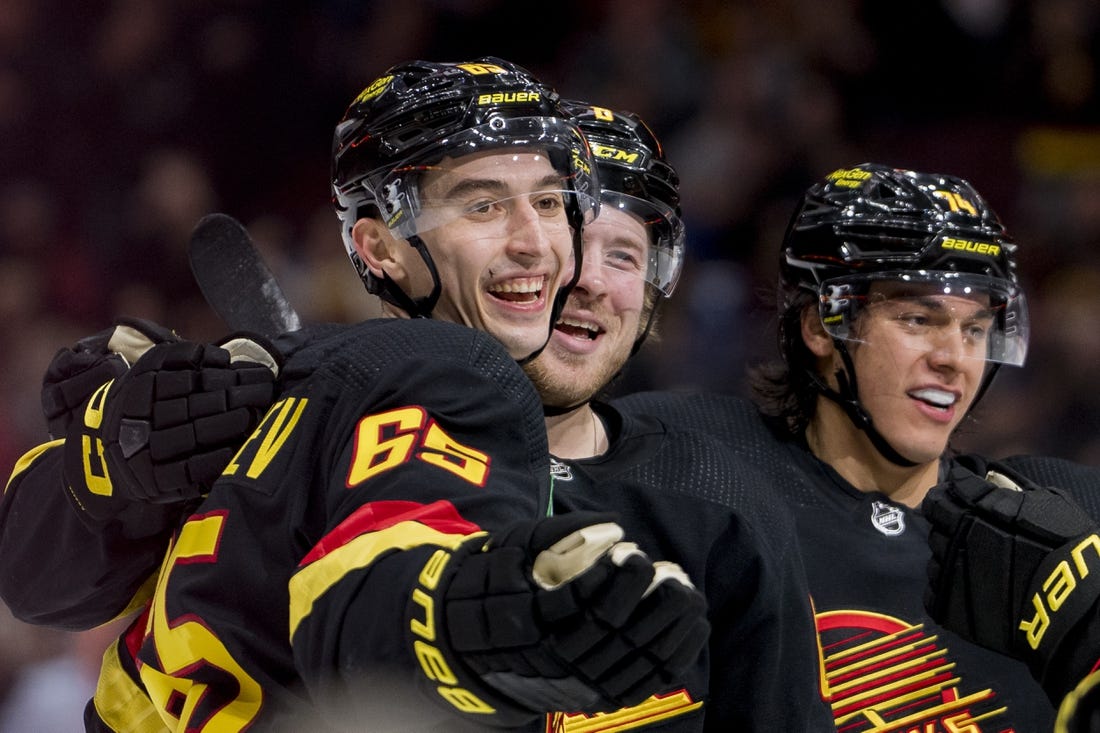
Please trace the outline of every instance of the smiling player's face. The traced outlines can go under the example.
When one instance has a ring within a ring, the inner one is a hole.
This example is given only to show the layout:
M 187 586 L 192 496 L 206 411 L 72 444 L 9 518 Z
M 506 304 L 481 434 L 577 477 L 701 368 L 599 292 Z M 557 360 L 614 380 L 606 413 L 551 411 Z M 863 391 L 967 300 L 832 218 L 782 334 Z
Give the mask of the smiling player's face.
M 567 217 L 563 178 L 542 153 L 530 148 L 525 152 L 484 152 L 442 161 L 423 175 L 419 191 L 421 212 L 417 219 L 417 231 L 435 263 L 442 291 L 431 317 L 455 322 L 488 332 L 502 342 L 513 357 L 519 359 L 540 349 L 548 338 L 554 295 L 573 273 L 572 232 Z M 433 277 L 417 252 L 404 241 L 398 241 L 391 251 L 394 262 L 383 269 L 413 298 L 425 297 L 433 288 Z
M 583 229 L 584 254 L 581 275 L 569 298 L 547 347 L 526 369 L 546 405 L 564 407 L 586 401 L 600 391 L 621 369 L 629 357 L 640 331 L 645 304 L 647 255 L 650 235 L 643 223 L 632 214 L 605 205 L 598 217 Z
M 856 375 L 860 401 L 871 416 L 876 429 L 902 455 L 918 464 L 938 459 L 946 448 L 950 436 L 966 414 L 978 393 L 985 371 L 993 318 L 987 296 L 957 296 L 909 285 L 883 283 L 873 286 L 856 325 L 856 340 L 848 344 Z M 833 374 L 840 363 L 839 355 L 834 354 Z

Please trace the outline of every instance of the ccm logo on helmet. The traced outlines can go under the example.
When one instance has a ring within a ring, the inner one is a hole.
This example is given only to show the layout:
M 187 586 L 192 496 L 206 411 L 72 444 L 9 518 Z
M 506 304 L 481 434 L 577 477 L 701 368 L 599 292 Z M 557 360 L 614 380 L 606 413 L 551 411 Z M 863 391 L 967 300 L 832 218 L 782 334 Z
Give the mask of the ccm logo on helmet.
M 951 250 L 960 250 L 995 257 L 1000 255 L 1001 251 L 1000 245 L 984 242 L 949 237 L 945 237 L 941 244 L 941 248 Z
M 597 144 L 592 144 L 592 152 L 594 157 L 602 159 L 634 164 L 640 155 L 638 152 L 630 152 L 617 148 L 609 146 Z
M 540 93 L 531 91 L 523 92 L 498 92 L 490 94 L 483 94 L 478 97 L 477 102 L 478 105 L 496 104 L 506 104 L 526 102 L 537 102 L 540 98 Z

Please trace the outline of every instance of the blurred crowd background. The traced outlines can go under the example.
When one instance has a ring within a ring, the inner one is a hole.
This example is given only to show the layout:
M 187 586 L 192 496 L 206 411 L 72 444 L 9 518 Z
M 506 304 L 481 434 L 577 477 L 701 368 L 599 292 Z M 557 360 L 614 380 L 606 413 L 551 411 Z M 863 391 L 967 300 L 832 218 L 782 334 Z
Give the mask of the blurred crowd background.
M 522 64 L 567 95 L 638 112 L 651 123 L 681 175 L 690 254 L 683 279 L 663 318 L 659 345 L 650 345 L 624 374 L 616 389 L 677 388 L 744 393 L 744 367 L 773 356 L 775 259 L 783 228 L 802 190 L 835 168 L 864 161 L 962 175 L 983 193 L 1017 239 L 1032 316 L 1032 347 L 1027 368 L 1003 370 L 957 444 L 991 453 L 1042 452 L 1100 464 L 1100 59 L 1100 4 L 1093 0 L 737 0 L 557 0 L 549 4 L 494 0 L 263 2 L 259 0 L 0 0 L 0 405 L 0 463 L 6 474 L 21 453 L 46 438 L 38 403 L 41 375 L 56 349 L 107 326 L 117 314 L 151 318 L 193 339 L 216 339 L 225 329 L 202 301 L 187 266 L 184 243 L 203 214 L 222 210 L 244 220 L 306 321 L 361 319 L 374 308 L 346 261 L 329 199 L 328 170 L 332 128 L 353 96 L 394 62 L 415 58 L 462 60 L 492 53 Z M 17 623 L 0 605 L 0 733 L 80 731 L 80 709 L 91 692 L 100 654 L 114 627 L 75 635 Z

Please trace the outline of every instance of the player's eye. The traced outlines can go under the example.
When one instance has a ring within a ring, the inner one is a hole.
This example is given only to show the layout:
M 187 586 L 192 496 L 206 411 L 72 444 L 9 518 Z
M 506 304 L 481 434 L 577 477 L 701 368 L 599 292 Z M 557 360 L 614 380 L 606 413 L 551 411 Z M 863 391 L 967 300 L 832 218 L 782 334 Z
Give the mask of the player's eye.
M 555 215 L 564 208 L 564 200 L 561 192 L 555 191 L 553 192 L 543 192 L 537 195 L 533 198 L 532 205 L 541 215 L 551 216 Z

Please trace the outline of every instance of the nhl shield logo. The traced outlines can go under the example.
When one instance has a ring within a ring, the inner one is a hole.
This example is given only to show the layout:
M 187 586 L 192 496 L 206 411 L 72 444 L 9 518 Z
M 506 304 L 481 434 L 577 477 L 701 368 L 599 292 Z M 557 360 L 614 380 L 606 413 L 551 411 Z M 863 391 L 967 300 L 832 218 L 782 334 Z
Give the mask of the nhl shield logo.
M 902 534 L 905 530 L 904 514 L 899 508 L 880 501 L 872 501 L 872 524 L 879 531 L 886 535 L 891 536 Z
M 567 464 L 551 456 L 550 461 L 550 474 L 553 480 L 568 481 L 573 481 L 573 476 L 571 467 Z

